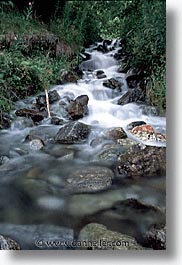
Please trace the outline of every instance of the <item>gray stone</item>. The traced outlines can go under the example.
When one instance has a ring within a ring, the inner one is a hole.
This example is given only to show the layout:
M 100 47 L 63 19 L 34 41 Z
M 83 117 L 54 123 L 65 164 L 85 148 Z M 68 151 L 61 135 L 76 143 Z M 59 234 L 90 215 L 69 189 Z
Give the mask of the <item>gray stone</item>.
M 20 247 L 18 243 L 14 240 L 9 237 L 4 236 L 0 235 L 0 250 L 20 250 Z
M 142 250 L 143 248 L 142 246 L 138 244 L 136 240 L 130 236 L 113 231 L 107 229 L 104 225 L 96 223 L 91 223 L 87 225 L 80 231 L 79 237 L 79 241 L 84 242 L 88 243 L 87 244 L 86 246 L 81 246 L 81 249 L 87 249 L 96 250 L 94 249 L 101 250 Z
M 103 86 L 108 87 L 112 89 L 115 89 L 119 91 L 120 92 L 123 90 L 121 89 L 123 84 L 124 83 L 122 83 L 119 81 L 113 78 L 110 79 L 106 80 L 103 82 Z
M 154 249 L 155 250 L 165 250 L 166 248 L 166 226 L 162 225 L 160 226 L 152 226 L 144 235 L 144 239 L 145 245 L 146 247 L 150 247 Z
M 78 120 L 78 119 L 82 118 L 88 114 L 88 106 L 87 106 L 89 99 L 87 95 L 80 95 L 82 96 L 78 96 L 76 99 L 71 101 L 68 107 L 66 108 L 68 112 L 70 119 L 74 120 Z
M 160 109 L 158 107 L 154 106 L 153 106 L 144 105 L 140 106 L 141 111 L 142 109 L 143 114 L 148 115 L 155 116 L 159 116 L 160 114 Z
M 88 125 L 78 122 L 70 122 L 61 128 L 58 132 L 55 138 L 55 141 L 61 144 L 69 144 L 82 143 L 86 142 L 87 139 L 90 132 L 90 128 Z
M 69 175 L 67 179 L 67 186 L 74 191 L 85 191 L 83 192 L 90 191 L 95 191 L 104 189 L 108 187 L 112 184 L 112 180 L 114 176 L 112 171 L 109 169 L 105 167 L 93 166 L 86 166 L 88 167 L 84 168 L 75 169 L 74 172 Z
M 118 105 L 123 105 L 134 102 L 137 103 L 141 103 L 145 102 L 145 90 L 144 92 L 141 88 L 137 87 L 136 88 L 130 89 L 118 100 Z
M 107 137 L 112 140 L 124 139 L 127 138 L 127 135 L 125 131 L 120 127 L 115 127 L 117 128 L 112 128 L 107 131 L 106 134 Z

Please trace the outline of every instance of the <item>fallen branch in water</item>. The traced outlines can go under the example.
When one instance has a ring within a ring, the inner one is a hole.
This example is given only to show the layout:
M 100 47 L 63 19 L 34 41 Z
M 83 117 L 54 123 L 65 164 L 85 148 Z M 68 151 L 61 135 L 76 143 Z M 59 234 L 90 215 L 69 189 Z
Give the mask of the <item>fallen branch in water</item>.
M 50 106 L 48 92 L 46 88 L 45 90 L 46 100 L 47 110 L 48 114 L 48 118 L 52 117 L 51 116 L 50 111 Z

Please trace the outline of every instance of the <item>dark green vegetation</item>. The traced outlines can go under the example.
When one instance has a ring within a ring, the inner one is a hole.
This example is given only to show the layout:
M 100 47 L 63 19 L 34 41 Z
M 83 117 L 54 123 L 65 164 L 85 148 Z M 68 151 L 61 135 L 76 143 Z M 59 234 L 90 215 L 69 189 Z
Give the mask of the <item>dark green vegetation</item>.
M 165 110 L 166 93 L 165 82 L 165 0 L 152 0 L 94 1 L 64 1 L 54 0 L 52 9 L 46 7 L 45 0 L 43 5 L 40 1 L 35 1 L 35 5 L 25 6 L 22 10 L 17 10 L 16 6 L 10 1 L 4 1 L 0 3 L 0 13 L 1 11 L 0 26 L 1 33 L 0 40 L 0 112 L 10 110 L 13 106 L 13 102 L 16 100 L 38 92 L 47 88 L 52 84 L 56 84 L 61 69 L 69 69 L 75 66 L 79 62 L 78 55 L 83 48 L 102 38 L 112 39 L 113 38 L 121 38 L 125 40 L 125 53 L 127 56 L 127 63 L 131 67 L 141 71 L 148 80 L 147 95 L 149 103 L 160 107 L 161 109 Z M 46 14 L 48 9 L 50 14 Z M 43 11 L 42 6 L 46 8 Z

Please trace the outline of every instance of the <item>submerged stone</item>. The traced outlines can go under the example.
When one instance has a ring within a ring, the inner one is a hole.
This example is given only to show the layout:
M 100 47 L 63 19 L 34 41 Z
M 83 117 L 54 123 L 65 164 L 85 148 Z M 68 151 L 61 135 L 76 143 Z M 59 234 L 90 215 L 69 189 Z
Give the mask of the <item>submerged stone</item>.
M 114 176 L 112 171 L 109 169 L 105 167 L 91 166 L 84 168 L 82 168 L 74 170 L 74 172 L 69 175 L 67 181 L 68 187 L 69 187 L 75 191 L 94 191 L 101 190 L 106 188 L 112 184 L 112 180 Z

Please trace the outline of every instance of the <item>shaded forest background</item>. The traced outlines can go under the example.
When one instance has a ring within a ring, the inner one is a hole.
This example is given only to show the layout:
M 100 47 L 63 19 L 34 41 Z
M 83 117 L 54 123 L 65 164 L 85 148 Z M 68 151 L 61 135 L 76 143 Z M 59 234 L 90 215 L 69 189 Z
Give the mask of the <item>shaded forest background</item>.
M 31 1 L 16 0 L 12 1 L 0 1 L 0 28 L 1 32 L 0 39 L 0 114 L 10 111 L 13 107 L 16 100 L 21 99 L 50 87 L 59 79 L 60 71 L 64 69 L 72 69 L 80 63 L 79 53 L 86 47 L 98 41 L 105 39 L 111 39 L 115 38 L 124 40 L 124 53 L 127 57 L 127 62 L 129 66 L 138 70 L 148 79 L 147 90 L 147 95 L 149 104 L 160 107 L 165 112 L 166 94 L 165 72 L 166 56 L 165 52 L 166 46 L 166 12 L 164 0 L 151 0 L 93 1 L 67 1 L 53 0 L 49 1 L 37 0 Z

